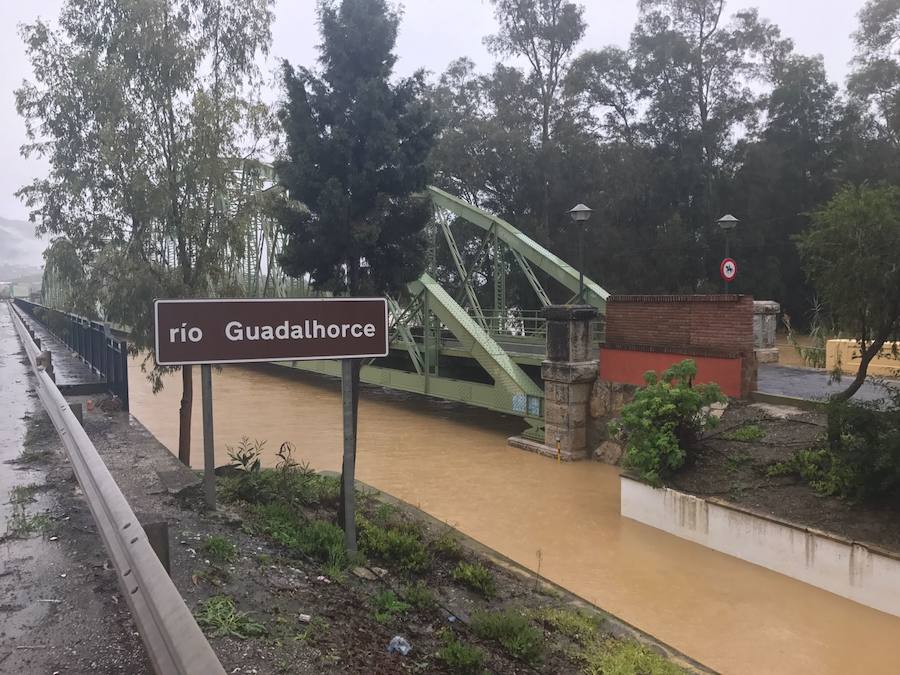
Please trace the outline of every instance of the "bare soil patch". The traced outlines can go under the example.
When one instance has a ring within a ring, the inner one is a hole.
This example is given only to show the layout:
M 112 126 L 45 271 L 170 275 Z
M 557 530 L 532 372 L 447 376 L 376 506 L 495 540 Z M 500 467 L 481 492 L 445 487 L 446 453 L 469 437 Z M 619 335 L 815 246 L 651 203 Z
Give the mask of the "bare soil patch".
M 821 495 L 792 476 L 769 476 L 768 471 L 773 465 L 788 460 L 799 450 L 817 447 L 822 441 L 826 423 L 824 412 L 807 412 L 791 408 L 732 402 L 716 428 L 708 432 L 693 462 L 682 469 L 669 483 L 670 487 L 699 496 L 720 498 L 800 525 L 830 532 L 856 541 L 874 544 L 900 552 L 900 511 L 893 505 L 871 505 L 853 504 L 839 498 Z

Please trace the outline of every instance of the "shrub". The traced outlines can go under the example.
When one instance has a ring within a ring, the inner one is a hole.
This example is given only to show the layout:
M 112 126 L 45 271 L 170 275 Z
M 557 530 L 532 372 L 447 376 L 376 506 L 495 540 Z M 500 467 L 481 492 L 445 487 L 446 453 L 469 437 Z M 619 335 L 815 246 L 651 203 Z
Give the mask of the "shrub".
M 696 364 L 691 360 L 686 360 L 658 375 L 652 371 L 645 374 L 646 386 L 636 392 L 634 400 L 623 408 L 620 421 L 611 424 L 611 431 L 625 437 L 624 465 L 638 472 L 642 479 L 656 486 L 684 465 L 689 453 L 696 448 L 701 432 L 717 423 L 716 418 L 710 415 L 709 405 L 726 400 L 716 384 L 693 386 L 693 379 L 696 375 Z
M 416 609 L 425 610 L 430 609 L 436 606 L 437 602 L 434 595 L 424 582 L 419 581 L 406 587 L 403 592 L 403 599 Z
M 530 664 L 538 662 L 542 656 L 544 647 L 542 633 L 528 622 L 524 616 L 516 612 L 508 610 L 500 612 L 477 612 L 472 615 L 471 629 L 480 638 L 498 642 L 509 655 Z
M 765 435 L 764 430 L 757 424 L 746 424 L 722 434 L 722 438 L 729 441 L 748 442 L 753 442 L 761 440 Z
M 547 607 L 531 612 L 532 617 L 574 641 L 581 644 L 585 644 L 595 639 L 604 620 L 598 615 L 577 609 Z
M 454 579 L 488 599 L 493 597 L 496 593 L 496 583 L 493 575 L 490 570 L 479 562 L 470 563 L 460 562 L 451 574 Z
M 444 644 L 437 654 L 438 659 L 443 662 L 450 672 L 462 675 L 476 675 L 482 672 L 482 664 L 484 660 L 484 653 L 480 648 L 461 643 L 452 633 L 448 632 L 444 636 Z
M 581 656 L 585 664 L 583 672 L 588 675 L 687 675 L 685 670 L 641 644 L 631 640 L 610 640 L 596 641 L 587 646 Z
M 827 405 L 828 435 L 821 447 L 798 452 L 788 461 L 775 465 L 769 469 L 769 475 L 796 475 L 819 493 L 842 497 L 854 502 L 889 501 L 900 503 L 900 392 L 895 392 L 890 400 L 877 403 L 856 403 L 832 401 Z
M 373 605 L 375 609 L 375 619 L 380 623 L 389 623 L 396 616 L 407 612 L 411 607 L 411 605 L 399 599 L 392 590 L 386 590 L 377 594 L 373 599 Z
M 447 529 L 432 544 L 434 551 L 441 556 L 450 560 L 457 560 L 463 557 L 463 547 L 456 535 L 452 529 Z
M 408 524 L 396 527 L 384 528 L 363 517 L 357 517 L 359 548 L 366 556 L 396 565 L 404 572 L 421 572 L 428 568 L 431 561 L 420 528 Z

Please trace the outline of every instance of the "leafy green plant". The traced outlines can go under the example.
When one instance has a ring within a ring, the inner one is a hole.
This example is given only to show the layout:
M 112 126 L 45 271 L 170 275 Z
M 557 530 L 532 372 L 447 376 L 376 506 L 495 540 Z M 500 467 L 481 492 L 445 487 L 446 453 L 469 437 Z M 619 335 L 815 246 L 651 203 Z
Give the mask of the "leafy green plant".
M 637 391 L 633 400 L 623 408 L 620 420 L 611 424 L 611 431 L 625 438 L 624 465 L 638 472 L 642 479 L 656 486 L 683 466 L 690 452 L 696 448 L 701 432 L 717 424 L 717 419 L 711 415 L 709 405 L 726 401 L 716 384 L 693 385 L 697 370 L 693 360 L 684 360 L 659 375 L 652 371 L 645 374 L 646 386 Z
M 754 442 L 762 439 L 765 435 L 764 430 L 757 424 L 746 424 L 722 434 L 722 438 L 729 441 L 748 442 Z
M 654 652 L 646 646 L 631 640 L 620 640 L 608 639 L 591 643 L 579 654 L 584 663 L 583 674 L 588 675 L 685 675 L 686 671 L 659 654 Z
M 195 616 L 199 625 L 210 630 L 211 637 L 220 637 L 229 636 L 244 639 L 263 636 L 267 633 L 266 627 L 261 623 L 253 621 L 247 614 L 236 610 L 234 601 L 230 596 L 218 595 L 203 601 Z
M 258 440 L 251 442 L 248 437 L 243 437 L 236 448 L 231 446 L 226 446 L 226 451 L 231 462 L 229 466 L 247 473 L 258 473 L 261 469 L 261 457 L 266 441 L 260 441 Z
M 768 471 L 770 476 L 795 475 L 821 494 L 839 496 L 853 502 L 886 501 L 900 503 L 900 392 L 894 392 L 888 402 L 872 403 L 847 402 L 832 399 L 827 406 L 828 434 L 821 447 L 799 451 L 787 461 L 771 466 Z
M 496 594 L 496 582 L 494 576 L 490 570 L 478 561 L 471 563 L 461 561 L 451 573 L 452 578 L 478 593 L 485 598 L 493 598 Z
M 443 645 L 437 653 L 437 657 L 447 668 L 450 672 L 462 675 L 476 675 L 482 672 L 482 665 L 484 661 L 484 652 L 477 647 L 466 644 L 458 640 L 452 632 L 446 631 L 443 636 Z
M 544 649 L 544 642 L 542 633 L 531 624 L 526 617 L 519 613 L 511 610 L 496 612 L 476 612 L 472 615 L 471 626 L 472 631 L 480 638 L 498 642 L 509 655 L 530 664 L 535 664 L 541 659 Z
M 434 595 L 424 582 L 420 580 L 406 587 L 402 593 L 403 599 L 413 607 L 420 610 L 425 610 L 430 609 L 436 606 L 437 602 Z
M 372 601 L 375 611 L 375 619 L 380 623 L 388 623 L 393 620 L 396 616 L 403 614 L 411 608 L 411 605 L 399 599 L 392 590 L 385 590 L 375 595 Z
M 201 549 L 212 561 L 220 563 L 226 563 L 233 562 L 236 557 L 236 550 L 234 544 L 226 538 L 218 535 L 210 535 L 202 545 Z
M 412 524 L 405 524 L 394 527 L 384 528 L 359 515 L 357 522 L 360 549 L 366 556 L 397 565 L 404 572 L 422 572 L 430 566 L 431 560 L 420 528 Z
M 529 616 L 582 645 L 596 638 L 598 631 L 603 623 L 603 619 L 595 613 L 569 608 L 545 607 L 530 612 Z

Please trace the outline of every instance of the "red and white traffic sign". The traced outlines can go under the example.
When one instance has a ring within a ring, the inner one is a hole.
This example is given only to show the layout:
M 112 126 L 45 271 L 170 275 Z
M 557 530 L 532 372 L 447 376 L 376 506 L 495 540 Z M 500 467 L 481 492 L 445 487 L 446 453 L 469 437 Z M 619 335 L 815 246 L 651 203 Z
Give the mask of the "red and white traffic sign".
M 727 282 L 731 282 L 735 279 L 737 272 L 737 264 L 732 258 L 726 258 L 721 262 L 720 269 L 720 274 L 723 280 Z

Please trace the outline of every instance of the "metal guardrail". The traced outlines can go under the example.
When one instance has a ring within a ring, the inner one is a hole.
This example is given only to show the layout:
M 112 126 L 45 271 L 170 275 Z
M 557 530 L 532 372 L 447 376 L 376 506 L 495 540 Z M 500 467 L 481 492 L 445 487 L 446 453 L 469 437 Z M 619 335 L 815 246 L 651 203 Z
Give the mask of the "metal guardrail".
M 39 351 L 18 314 L 12 307 L 8 308 L 37 379 L 37 392 L 66 448 L 71 463 L 115 570 L 122 593 L 129 606 L 154 669 L 159 675 L 224 675 L 224 670 L 184 601 L 154 552 L 136 516 L 66 401 L 50 377 L 37 362 Z
M 15 299 L 16 305 L 32 318 L 41 324 L 74 352 L 96 373 L 105 379 L 110 392 L 120 399 L 125 410 L 129 409 L 127 340 L 113 334 L 105 324 L 72 314 L 20 299 Z

